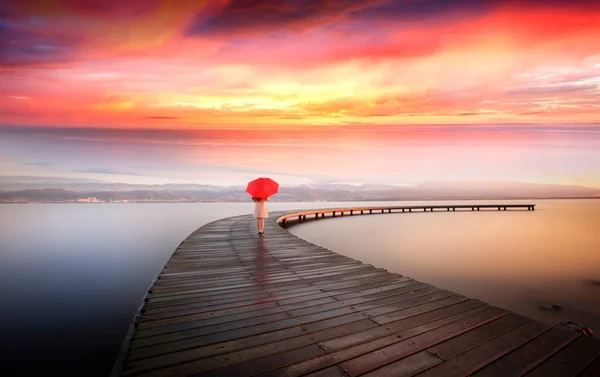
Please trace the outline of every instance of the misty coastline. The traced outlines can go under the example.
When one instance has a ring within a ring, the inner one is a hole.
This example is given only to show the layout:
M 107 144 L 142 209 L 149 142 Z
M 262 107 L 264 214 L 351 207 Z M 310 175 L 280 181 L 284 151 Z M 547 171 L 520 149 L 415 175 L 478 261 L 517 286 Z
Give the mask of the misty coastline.
M 534 199 L 600 199 L 600 189 L 580 186 L 515 182 L 467 182 L 465 183 L 428 183 L 412 186 L 377 185 L 324 184 L 289 186 L 282 186 L 279 193 L 272 198 L 272 202 L 394 201 L 453 200 L 511 200 Z M 180 184 L 158 185 L 137 185 L 102 183 L 75 183 L 52 184 L 47 188 L 45 183 L 17 183 L 5 182 L 0 184 L 0 203 L 169 203 L 220 202 L 248 202 L 248 196 L 244 186 L 227 186 Z

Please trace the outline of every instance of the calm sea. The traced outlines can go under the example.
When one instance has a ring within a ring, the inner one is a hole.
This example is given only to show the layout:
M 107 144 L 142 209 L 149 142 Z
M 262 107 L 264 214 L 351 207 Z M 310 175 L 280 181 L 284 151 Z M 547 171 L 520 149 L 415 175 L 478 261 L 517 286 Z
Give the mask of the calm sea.
M 30 375 L 31 370 L 43 368 L 65 375 L 107 376 L 130 324 L 148 286 L 181 241 L 200 226 L 216 219 L 252 212 L 251 203 L 193 204 L 56 204 L 0 205 L 0 353 L 3 359 L 1 368 L 19 370 L 14 375 Z M 533 317 L 552 322 L 572 320 L 600 331 L 600 200 L 535 200 L 537 211 L 422 213 L 357 216 L 307 222 L 290 228 L 292 233 L 334 251 L 389 270 Z M 273 203 L 268 206 L 273 210 L 390 204 L 384 203 Z M 416 202 L 394 202 L 399 205 Z

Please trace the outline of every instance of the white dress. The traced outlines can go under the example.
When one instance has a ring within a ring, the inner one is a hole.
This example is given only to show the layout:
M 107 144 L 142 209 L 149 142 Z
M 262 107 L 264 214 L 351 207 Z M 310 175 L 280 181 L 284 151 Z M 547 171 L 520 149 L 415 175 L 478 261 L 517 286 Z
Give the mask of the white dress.
M 254 217 L 257 218 L 268 218 L 268 214 L 267 203 L 266 201 L 257 201 L 256 203 L 255 201 L 254 213 Z

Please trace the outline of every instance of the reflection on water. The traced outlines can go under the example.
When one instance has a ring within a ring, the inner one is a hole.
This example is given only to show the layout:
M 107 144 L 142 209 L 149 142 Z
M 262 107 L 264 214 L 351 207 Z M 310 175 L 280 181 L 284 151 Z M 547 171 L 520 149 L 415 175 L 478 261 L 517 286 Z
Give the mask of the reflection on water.
M 267 257 L 268 250 L 267 249 L 267 243 L 269 242 L 262 237 L 257 237 L 256 242 L 256 246 L 254 250 L 255 266 L 254 274 L 257 280 L 266 282 L 267 284 L 270 280 L 270 276 L 269 261 Z
M 412 278 L 548 322 L 572 321 L 591 327 L 597 336 L 600 330 L 600 200 L 535 200 L 536 211 L 499 211 L 386 214 L 356 216 L 307 222 L 288 229 L 295 235 L 334 251 Z

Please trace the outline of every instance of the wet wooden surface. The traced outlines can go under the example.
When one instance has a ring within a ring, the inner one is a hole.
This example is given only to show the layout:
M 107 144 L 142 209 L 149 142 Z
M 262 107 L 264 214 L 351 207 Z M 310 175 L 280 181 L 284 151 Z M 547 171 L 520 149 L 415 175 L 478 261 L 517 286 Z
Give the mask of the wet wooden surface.
M 251 215 L 228 218 L 204 225 L 182 242 L 154 283 L 136 320 L 113 374 L 125 376 L 435 376 L 596 376 L 599 369 L 600 341 L 567 329 L 546 324 L 343 256 L 298 238 L 276 224 L 274 220 L 285 213 L 271 213 L 265 228 L 266 237 L 257 236 L 255 221 Z

